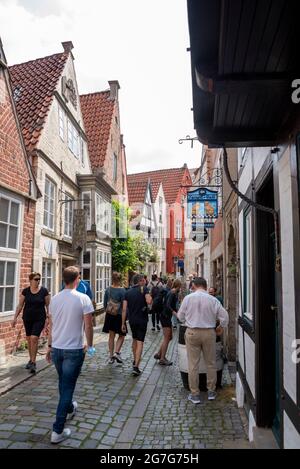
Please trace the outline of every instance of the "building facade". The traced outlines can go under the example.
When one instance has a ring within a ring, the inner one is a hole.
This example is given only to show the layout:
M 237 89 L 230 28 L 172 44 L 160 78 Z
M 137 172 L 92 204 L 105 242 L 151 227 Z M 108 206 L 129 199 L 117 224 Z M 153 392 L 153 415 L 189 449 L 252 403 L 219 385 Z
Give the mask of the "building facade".
M 32 159 L 37 181 L 43 195 L 37 203 L 36 210 L 34 245 L 34 270 L 41 273 L 43 284 L 53 296 L 62 288 L 62 270 L 69 265 L 81 265 L 83 246 L 73 246 L 73 221 L 75 210 L 80 209 L 80 189 L 77 182 L 77 174 L 91 174 L 86 135 L 84 131 L 72 51 L 73 47 L 71 42 L 63 43 L 64 52 L 10 67 L 17 110 L 19 116 L 28 153 Z M 33 112 L 28 112 L 28 101 Z
M 19 321 L 15 329 L 11 329 L 11 324 L 18 301 L 20 292 L 28 285 L 28 277 L 33 268 L 33 245 L 36 203 L 40 195 L 30 162 L 27 156 L 20 125 L 17 116 L 6 60 L 1 41 L 0 42 L 0 160 L 1 164 L 0 181 L 0 363 L 5 362 L 5 356 L 15 350 L 25 336 L 22 326 L 22 321 Z

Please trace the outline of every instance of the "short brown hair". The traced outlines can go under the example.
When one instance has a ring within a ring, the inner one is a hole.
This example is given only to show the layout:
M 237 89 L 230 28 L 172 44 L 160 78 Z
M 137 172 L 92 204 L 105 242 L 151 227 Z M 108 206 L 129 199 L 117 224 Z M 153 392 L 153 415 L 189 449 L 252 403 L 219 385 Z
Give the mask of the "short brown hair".
M 40 276 L 38 277 L 41 278 L 41 274 L 37 272 L 31 272 L 29 276 L 29 279 L 30 281 L 34 279 L 33 278 L 36 276 Z
M 193 284 L 197 287 L 201 287 L 205 289 L 206 291 L 207 287 L 207 281 L 202 277 L 197 277 L 193 280 Z
M 112 282 L 113 284 L 117 284 L 119 285 L 121 284 L 122 276 L 119 272 L 114 271 L 112 274 Z
M 67 285 L 71 284 L 78 278 L 79 274 L 79 270 L 77 267 L 73 266 L 68 266 L 70 267 L 66 267 L 63 271 L 63 280 L 66 286 Z

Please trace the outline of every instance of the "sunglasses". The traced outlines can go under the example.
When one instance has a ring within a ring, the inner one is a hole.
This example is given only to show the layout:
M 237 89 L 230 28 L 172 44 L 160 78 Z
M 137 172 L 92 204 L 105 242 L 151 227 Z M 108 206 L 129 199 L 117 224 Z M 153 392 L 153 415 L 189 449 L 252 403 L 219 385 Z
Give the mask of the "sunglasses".
M 42 280 L 39 278 L 34 278 L 33 280 L 38 281 Z

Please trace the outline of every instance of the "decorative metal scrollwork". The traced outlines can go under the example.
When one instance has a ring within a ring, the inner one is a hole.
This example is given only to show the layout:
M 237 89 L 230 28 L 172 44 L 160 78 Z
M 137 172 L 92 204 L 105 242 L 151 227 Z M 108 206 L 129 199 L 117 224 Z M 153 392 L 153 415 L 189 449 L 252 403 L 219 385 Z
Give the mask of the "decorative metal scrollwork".
M 202 174 L 199 180 L 199 185 L 201 186 L 216 187 L 221 187 L 222 185 L 222 169 L 220 168 L 213 168 L 209 170 L 206 173 Z
M 185 141 L 190 141 L 191 143 L 191 148 L 193 148 L 193 145 L 194 141 L 199 141 L 198 137 L 190 137 L 188 134 L 185 138 L 179 139 L 178 143 L 181 144 Z

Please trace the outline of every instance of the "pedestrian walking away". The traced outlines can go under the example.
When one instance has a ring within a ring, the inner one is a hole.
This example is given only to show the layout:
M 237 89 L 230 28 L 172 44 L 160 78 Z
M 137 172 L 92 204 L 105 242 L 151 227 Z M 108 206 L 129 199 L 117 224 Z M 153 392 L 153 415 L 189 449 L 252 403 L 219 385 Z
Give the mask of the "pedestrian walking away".
M 85 349 L 83 341 L 83 330 L 85 330 L 87 345 L 87 354 L 91 356 L 96 352 L 93 346 L 93 328 L 92 321 L 93 305 L 89 297 L 85 294 L 76 291 L 79 281 L 79 271 L 75 266 L 64 268 L 63 277 L 65 288 L 51 299 L 49 308 L 50 318 L 49 325 L 48 348 L 46 357 L 49 363 L 53 362 L 57 370 L 59 382 L 59 401 L 56 413 L 56 419 L 53 425 L 53 430 L 51 436 L 51 443 L 58 443 L 69 437 L 71 433 L 70 429 L 64 428 L 66 420 L 74 417 L 77 407 L 77 402 L 73 400 L 73 395 L 78 377 L 84 360 L 85 353 Z
M 227 312 L 216 298 L 207 293 L 207 281 L 200 277 L 193 280 L 194 292 L 188 295 L 184 298 L 177 315 L 179 320 L 186 323 L 185 341 L 187 353 L 188 365 L 188 374 L 189 386 L 191 393 L 187 398 L 195 404 L 201 403 L 199 384 L 199 365 L 202 350 L 207 370 L 208 401 L 216 399 L 216 383 L 217 379 L 216 364 L 216 334 L 221 334 L 223 330 L 228 324 L 229 317 Z M 216 329 L 216 324 L 219 319 L 220 324 Z
M 49 309 L 50 296 L 48 291 L 45 287 L 40 286 L 41 276 L 38 272 L 32 272 L 29 276 L 30 287 L 24 288 L 20 296 L 19 301 L 12 324 L 13 329 L 16 325 L 18 317 L 23 309 L 23 321 L 25 329 L 29 355 L 29 360 L 26 367 L 31 373 L 36 373 L 36 359 L 38 347 L 38 340 L 43 330 L 47 325 L 46 320 L 49 316 L 48 307 Z
M 160 331 L 160 327 L 159 325 L 160 319 L 160 315 L 163 308 L 163 303 L 164 295 L 165 291 L 162 283 L 155 273 L 154 275 L 153 273 L 151 281 L 148 286 L 149 288 L 150 294 L 152 298 L 151 312 L 152 318 L 152 331 Z M 156 325 L 156 330 L 155 328 Z
M 161 315 L 161 322 L 163 329 L 163 340 L 160 347 L 159 351 L 153 357 L 159 360 L 159 364 L 165 366 L 169 366 L 174 364 L 166 358 L 167 349 L 169 344 L 173 337 L 172 332 L 172 315 L 176 316 L 178 302 L 178 298 L 179 292 L 181 288 L 181 282 L 178 278 L 173 282 L 172 289 L 168 293 L 165 302 Z
M 79 278 L 80 280 L 76 289 L 77 291 L 86 294 L 92 301 L 93 299 L 93 295 L 89 282 L 85 280 L 82 280 L 81 276 L 82 274 L 80 270 L 79 274 Z
M 126 332 L 126 324 L 127 309 L 128 311 L 128 317 L 132 335 L 133 367 L 133 374 L 137 375 L 141 374 L 140 365 L 143 349 L 143 345 L 147 329 L 148 319 L 148 305 L 152 305 L 152 299 L 148 289 L 145 285 L 145 281 L 143 276 L 137 273 L 133 278 L 133 286 L 125 294 L 125 299 L 123 303 L 122 320 L 122 332 Z
M 125 332 L 122 331 L 122 308 L 125 297 L 125 288 L 121 288 L 121 274 L 117 272 L 113 272 L 112 277 L 112 285 L 106 289 L 104 297 L 104 307 L 106 314 L 103 328 L 103 332 L 108 333 L 109 335 L 108 345 L 109 349 L 109 363 L 112 364 L 116 362 L 122 365 L 123 361 L 121 355 L 121 348 L 124 342 L 125 337 L 127 333 L 127 328 L 125 322 Z M 115 337 L 118 333 L 118 338 L 115 345 Z

